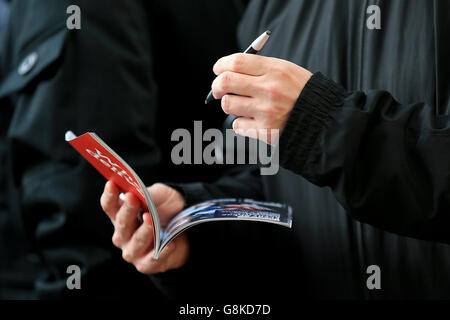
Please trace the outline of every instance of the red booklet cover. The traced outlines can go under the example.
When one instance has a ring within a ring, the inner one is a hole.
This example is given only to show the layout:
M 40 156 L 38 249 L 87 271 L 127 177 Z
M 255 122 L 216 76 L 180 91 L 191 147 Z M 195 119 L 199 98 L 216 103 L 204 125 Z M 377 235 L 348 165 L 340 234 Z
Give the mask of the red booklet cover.
M 78 137 L 73 132 L 67 131 L 64 139 L 75 149 L 95 168 L 108 180 L 114 182 L 121 190 L 124 193 L 130 192 L 136 195 L 141 202 L 143 212 L 149 212 L 151 216 L 153 228 L 155 245 L 155 258 L 159 256 L 161 226 L 156 208 L 143 182 L 130 166 L 115 152 L 99 137 L 94 133 L 86 133 Z
M 147 199 L 145 197 L 145 186 L 135 172 L 110 148 L 94 133 L 86 133 L 78 137 L 69 131 L 66 135 L 66 140 L 94 167 L 107 179 L 115 183 L 124 193 L 131 192 L 137 196 L 141 200 L 144 210 L 148 211 Z

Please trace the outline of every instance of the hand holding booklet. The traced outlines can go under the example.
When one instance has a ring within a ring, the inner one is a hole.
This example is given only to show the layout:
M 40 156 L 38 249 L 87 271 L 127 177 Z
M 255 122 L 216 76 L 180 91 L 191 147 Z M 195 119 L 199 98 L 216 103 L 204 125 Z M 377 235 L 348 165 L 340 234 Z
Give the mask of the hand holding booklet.
M 130 166 L 102 140 L 94 133 L 86 133 L 78 137 L 68 130 L 65 138 L 82 156 L 106 178 L 116 184 L 123 193 L 130 192 L 137 196 L 141 203 L 143 212 L 149 212 L 152 219 L 154 242 L 155 247 L 154 258 L 156 259 L 167 244 L 183 231 L 195 225 L 206 222 L 242 220 L 266 222 L 277 224 L 290 228 L 292 224 L 292 210 L 290 206 L 283 204 L 257 201 L 246 199 L 216 199 L 196 204 L 182 211 L 171 219 L 165 229 L 161 227 L 157 210 L 143 182 Z

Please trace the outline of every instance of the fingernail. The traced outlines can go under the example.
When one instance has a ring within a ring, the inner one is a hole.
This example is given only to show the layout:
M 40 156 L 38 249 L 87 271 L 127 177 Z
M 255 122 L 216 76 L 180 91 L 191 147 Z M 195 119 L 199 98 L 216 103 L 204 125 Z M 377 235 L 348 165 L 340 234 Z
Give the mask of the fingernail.
M 125 204 L 128 208 L 133 209 L 137 209 L 137 207 L 131 203 L 129 202 L 125 202 Z
M 104 192 L 110 194 L 112 193 L 110 189 L 111 189 L 111 186 L 109 181 L 105 184 L 104 191 Z
M 129 199 L 129 196 L 126 197 L 125 205 L 132 209 L 136 209 L 139 207 L 137 206 L 133 203 L 133 200 Z
M 149 213 L 145 213 L 143 216 L 144 222 L 151 227 L 153 227 L 152 219 L 151 218 Z

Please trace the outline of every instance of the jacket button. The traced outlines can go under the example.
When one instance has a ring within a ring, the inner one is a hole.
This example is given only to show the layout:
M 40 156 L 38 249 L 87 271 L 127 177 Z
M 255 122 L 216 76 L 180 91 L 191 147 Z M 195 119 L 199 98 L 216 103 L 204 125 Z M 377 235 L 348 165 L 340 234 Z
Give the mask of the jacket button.
M 18 69 L 18 74 L 22 76 L 25 75 L 35 66 L 39 56 L 38 55 L 36 52 L 32 52 L 34 53 L 29 54 L 21 63 Z

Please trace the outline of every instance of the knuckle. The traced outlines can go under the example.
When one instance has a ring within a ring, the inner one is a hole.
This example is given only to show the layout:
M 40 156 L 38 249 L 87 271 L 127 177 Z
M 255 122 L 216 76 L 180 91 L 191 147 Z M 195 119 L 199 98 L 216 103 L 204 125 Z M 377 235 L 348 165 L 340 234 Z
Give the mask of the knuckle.
M 165 190 L 166 188 L 167 190 L 167 186 L 165 184 L 158 182 L 153 184 L 153 189 L 155 189 L 155 190 L 160 192 Z
M 132 212 L 136 212 L 138 210 L 132 200 L 128 198 L 124 203 L 124 205 L 125 213 L 130 214 Z
M 133 257 L 132 253 L 128 250 L 123 250 L 122 253 L 122 257 L 125 261 L 130 262 L 132 261 L 132 257 Z
M 138 272 L 142 273 L 146 273 L 147 269 L 145 264 L 143 263 L 137 263 L 135 266 Z
M 263 127 L 265 127 L 270 123 L 276 118 L 278 117 L 276 107 L 275 109 L 272 105 L 262 106 L 262 110 L 261 112 L 263 116 L 261 120 L 262 122 Z
M 240 69 L 244 63 L 245 57 L 243 53 L 238 53 L 234 55 L 232 59 L 231 66 L 232 70 L 240 70 Z
M 230 84 L 231 78 L 231 72 L 227 71 L 223 73 L 219 76 L 219 87 L 223 90 L 228 90 Z
M 281 92 L 280 88 L 277 83 L 272 82 L 268 82 L 265 86 L 265 89 L 268 95 L 269 99 L 273 100 L 277 100 L 281 96 Z
M 168 271 L 168 265 L 167 261 L 165 261 L 161 263 L 158 268 L 158 273 L 163 273 L 167 271 Z
M 103 210 L 106 211 L 108 210 L 106 210 L 107 208 L 107 202 L 105 194 L 102 194 L 101 198 L 100 196 L 100 204 Z
M 149 191 L 150 195 L 160 195 L 165 196 L 170 189 L 170 187 L 162 183 L 159 182 L 155 183 L 146 189 Z
M 116 228 L 121 230 L 125 229 L 127 225 L 126 220 L 123 216 L 119 216 L 117 219 L 116 224 Z
M 275 63 L 276 64 L 272 64 L 269 69 L 270 73 L 270 74 L 277 75 L 283 75 L 285 72 L 284 66 L 283 66 L 279 64 Z
M 146 239 L 145 238 L 141 236 L 137 236 L 135 239 L 135 246 L 139 248 L 143 248 L 147 243 Z
M 272 109 L 270 105 L 261 105 L 259 109 L 262 114 L 266 116 L 270 116 L 271 115 L 273 110 Z
M 112 242 L 115 246 L 120 248 L 120 236 L 119 238 L 118 234 L 114 233 L 114 235 L 112 237 Z

